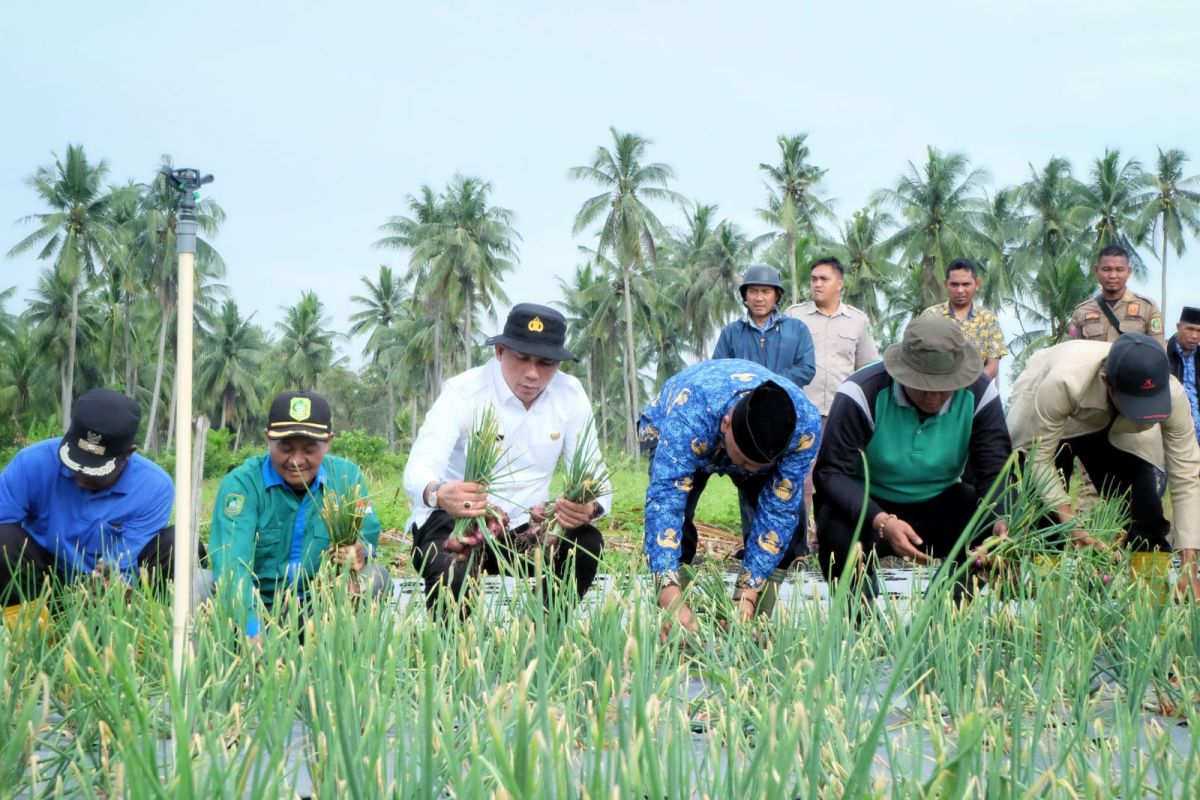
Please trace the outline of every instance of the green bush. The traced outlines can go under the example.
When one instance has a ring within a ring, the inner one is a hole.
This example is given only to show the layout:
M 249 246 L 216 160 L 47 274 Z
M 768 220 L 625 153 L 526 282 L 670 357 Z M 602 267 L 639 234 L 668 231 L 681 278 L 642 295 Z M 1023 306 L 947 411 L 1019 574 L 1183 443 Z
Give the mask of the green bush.
M 334 439 L 331 448 L 332 453 L 354 462 L 366 470 L 377 472 L 395 472 L 403 469 L 404 460 L 387 449 L 387 440 L 382 437 L 373 436 L 362 430 L 352 430 L 339 433 Z
M 222 428 L 209 430 L 205 442 L 204 477 L 220 477 L 226 474 L 240 462 L 236 461 L 236 454 L 231 449 L 233 435 L 231 431 Z
M 147 451 L 140 453 L 158 465 L 174 479 L 175 469 L 175 454 L 173 449 L 169 450 L 164 449 L 157 451 Z

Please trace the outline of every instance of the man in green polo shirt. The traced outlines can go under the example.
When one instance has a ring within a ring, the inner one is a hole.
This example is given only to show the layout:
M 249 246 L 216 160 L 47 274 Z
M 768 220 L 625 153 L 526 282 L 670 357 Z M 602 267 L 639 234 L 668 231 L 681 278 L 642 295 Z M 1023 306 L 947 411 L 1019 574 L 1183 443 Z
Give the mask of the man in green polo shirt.
M 980 354 L 964 338 L 960 327 L 945 317 L 922 317 L 909 322 L 901 341 L 885 350 L 883 360 L 854 373 L 842 384 L 833 402 L 814 470 L 816 511 L 820 562 L 828 580 L 836 580 L 845 568 L 858 522 L 865 508 L 865 522 L 860 541 L 867 557 L 865 591 L 871 597 L 875 591 L 871 554 L 894 555 L 919 563 L 948 556 L 985 495 L 1002 470 L 1012 448 L 997 389 L 983 372 Z M 992 533 L 1004 533 L 1004 521 L 993 518 Z
M 279 594 L 290 587 L 303 598 L 309 581 L 326 557 L 350 567 L 356 585 L 375 596 L 387 585 L 387 568 L 367 563 L 377 547 L 381 526 L 373 509 L 362 472 L 353 462 L 327 454 L 333 435 L 330 406 L 323 396 L 309 392 L 283 392 L 272 401 L 266 433 L 268 453 L 248 459 L 222 480 L 215 503 L 209 550 L 213 570 L 211 576 L 201 574 L 198 593 L 201 599 L 212 593 L 213 580 L 222 590 L 221 595 L 252 640 L 261 631 L 261 610 L 271 611 Z M 356 500 L 363 516 L 359 541 L 331 552 L 331 535 L 320 513 L 325 498 L 331 492 Z

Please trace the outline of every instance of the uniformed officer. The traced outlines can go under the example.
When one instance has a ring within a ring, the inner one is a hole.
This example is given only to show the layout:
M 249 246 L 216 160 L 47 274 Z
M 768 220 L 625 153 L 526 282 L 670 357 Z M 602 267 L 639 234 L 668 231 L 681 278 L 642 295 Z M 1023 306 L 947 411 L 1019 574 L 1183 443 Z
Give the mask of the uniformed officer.
M 1131 274 L 1128 251 L 1121 246 L 1113 244 L 1100 249 L 1095 270 L 1100 287 L 1100 293 L 1078 305 L 1072 315 L 1068 329 L 1069 338 L 1113 343 L 1123 333 L 1135 332 L 1149 335 L 1165 349 L 1165 343 L 1161 313 L 1154 301 L 1128 290 L 1127 283 Z

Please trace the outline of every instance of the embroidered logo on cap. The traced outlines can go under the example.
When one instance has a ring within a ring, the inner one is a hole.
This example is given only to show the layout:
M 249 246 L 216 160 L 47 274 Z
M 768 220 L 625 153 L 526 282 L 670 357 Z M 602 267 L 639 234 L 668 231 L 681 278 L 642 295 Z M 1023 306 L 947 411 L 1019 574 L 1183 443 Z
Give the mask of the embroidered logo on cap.
M 1156 388 L 1156 385 L 1152 379 L 1153 378 L 1147 378 L 1144 382 L 1141 387 L 1142 390 L 1152 390 Z
M 536 333 L 541 333 L 544 329 L 544 325 L 538 316 L 534 316 L 527 325 L 529 331 Z
M 95 455 L 103 456 L 106 452 L 106 448 L 99 444 L 102 435 L 88 430 L 84 438 L 80 438 L 78 441 L 79 448 Z
M 289 411 L 289 415 L 293 420 L 300 421 L 308 419 L 311 414 L 311 402 L 309 398 L 303 397 L 294 397 L 290 402 Z

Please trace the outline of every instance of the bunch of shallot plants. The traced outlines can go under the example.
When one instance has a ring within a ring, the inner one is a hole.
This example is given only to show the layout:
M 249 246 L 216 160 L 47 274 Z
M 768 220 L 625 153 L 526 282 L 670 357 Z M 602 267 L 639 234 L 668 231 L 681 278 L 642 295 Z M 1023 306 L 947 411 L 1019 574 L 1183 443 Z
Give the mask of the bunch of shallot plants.
M 329 554 L 332 555 L 342 548 L 352 546 L 360 540 L 362 529 L 371 503 L 361 484 L 356 484 L 343 493 L 328 486 L 321 499 L 319 513 L 328 530 L 330 538 Z M 357 593 L 359 588 L 356 576 L 352 573 L 349 578 L 350 591 Z M 339 564 L 330 560 L 337 572 L 347 571 Z
M 322 498 L 319 513 L 329 532 L 332 551 L 351 545 L 359 541 L 370 502 L 361 485 L 356 484 L 345 493 L 334 490 L 325 491 Z
M 593 423 L 590 419 L 577 438 L 573 452 L 564 472 L 561 498 L 580 505 L 590 505 L 610 490 L 610 476 L 601 455 Z M 540 528 L 547 546 L 553 545 L 564 528 L 557 515 L 555 508 L 551 505 Z
M 487 489 L 504 479 L 507 448 L 502 445 L 499 422 L 493 408 L 489 405 L 477 416 L 467 440 L 463 481 L 477 483 Z M 462 552 L 483 543 L 488 536 L 497 537 L 503 535 L 508 520 L 503 512 L 489 504 L 483 517 L 456 518 L 454 527 L 447 541 L 447 549 L 453 552 Z

